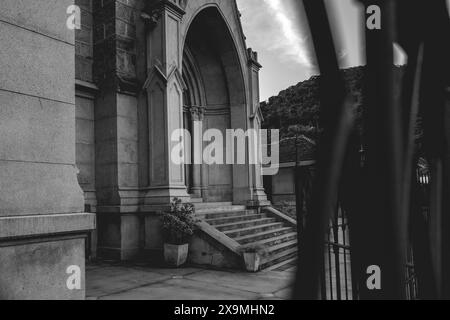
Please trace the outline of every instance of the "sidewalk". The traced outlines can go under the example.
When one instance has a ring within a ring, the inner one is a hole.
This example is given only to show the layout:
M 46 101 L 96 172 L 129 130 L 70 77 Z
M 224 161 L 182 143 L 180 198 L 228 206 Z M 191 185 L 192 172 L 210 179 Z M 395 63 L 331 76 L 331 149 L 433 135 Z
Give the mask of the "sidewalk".
M 216 271 L 190 267 L 178 269 L 152 268 L 137 264 L 128 264 L 97 263 L 86 266 L 86 295 L 88 300 L 216 300 L 278 300 L 289 299 L 291 292 L 290 288 L 295 275 L 295 267 L 284 271 L 261 272 L 256 274 L 236 271 Z

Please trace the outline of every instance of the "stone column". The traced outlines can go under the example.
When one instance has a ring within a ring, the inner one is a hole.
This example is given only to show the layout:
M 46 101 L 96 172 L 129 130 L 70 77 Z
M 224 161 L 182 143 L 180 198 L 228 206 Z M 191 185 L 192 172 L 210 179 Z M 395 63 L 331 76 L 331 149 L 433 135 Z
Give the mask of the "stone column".
M 77 169 L 75 164 L 75 62 L 74 31 L 66 28 L 66 10 L 74 2 L 69 0 L 54 1 L 40 0 L 2 0 L 0 7 L 0 65 L 2 69 L 0 76 L 0 277 L 0 299 L 83 299 L 85 295 L 85 241 L 88 231 L 95 229 L 95 215 L 84 213 L 84 195 L 77 181 Z M 81 281 L 71 290 L 67 283 L 69 276 L 68 271 Z
M 250 129 L 254 130 L 258 133 L 256 139 L 253 144 L 249 146 L 249 153 L 256 155 L 259 159 L 262 152 L 261 139 L 259 132 L 263 119 L 260 108 L 259 85 L 259 73 L 261 66 L 258 62 L 257 53 L 248 48 L 248 63 L 249 77 L 251 102 Z M 250 165 L 252 186 L 252 198 L 250 202 L 250 206 L 264 206 L 270 204 L 268 200 L 263 186 L 262 165 L 258 160 L 257 163 Z
M 192 130 L 191 134 L 192 142 L 192 163 L 193 179 L 192 196 L 195 198 L 202 198 L 204 188 L 202 178 L 203 154 L 203 124 L 205 113 L 205 107 L 200 107 L 194 106 L 190 108 L 192 125 Z
M 107 258 L 123 260 L 132 260 L 138 255 L 140 247 L 139 193 L 138 136 L 138 95 L 141 88 L 138 86 L 136 62 L 137 58 L 136 21 L 139 11 L 137 2 L 130 2 L 126 4 L 120 0 L 94 1 L 94 18 L 95 22 L 94 45 L 94 77 L 99 90 L 95 104 L 96 183 L 98 206 L 98 255 Z
M 184 164 L 175 163 L 171 158 L 172 151 L 181 141 L 172 141 L 174 132 L 183 128 L 183 91 L 187 89 L 180 72 L 182 63 L 182 41 L 180 31 L 181 20 L 185 12 L 178 1 L 150 1 L 143 16 L 148 23 L 147 46 L 147 79 L 144 85 L 147 93 L 148 113 L 148 128 L 150 152 L 149 159 L 149 187 L 145 199 L 145 204 L 149 210 L 164 208 L 168 206 L 174 197 L 184 200 L 189 200 L 185 180 L 185 169 Z

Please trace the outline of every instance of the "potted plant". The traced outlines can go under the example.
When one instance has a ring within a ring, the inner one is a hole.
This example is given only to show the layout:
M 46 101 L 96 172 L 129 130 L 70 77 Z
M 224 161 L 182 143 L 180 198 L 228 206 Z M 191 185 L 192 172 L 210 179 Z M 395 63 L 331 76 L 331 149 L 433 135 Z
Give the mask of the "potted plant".
M 193 205 L 189 203 L 183 204 L 180 199 L 175 198 L 172 202 L 170 211 L 162 213 L 162 225 L 164 241 L 164 257 L 167 264 L 171 266 L 178 267 L 186 263 L 188 255 L 189 243 L 190 239 L 194 233 L 195 227 L 195 218 L 194 220 L 195 209 Z
M 258 243 L 256 244 L 249 245 L 245 246 L 242 246 L 239 250 L 242 255 L 243 255 L 246 268 L 247 271 L 252 272 L 258 272 L 260 268 L 261 257 L 262 258 L 263 258 L 268 254 L 267 249 L 264 245 Z

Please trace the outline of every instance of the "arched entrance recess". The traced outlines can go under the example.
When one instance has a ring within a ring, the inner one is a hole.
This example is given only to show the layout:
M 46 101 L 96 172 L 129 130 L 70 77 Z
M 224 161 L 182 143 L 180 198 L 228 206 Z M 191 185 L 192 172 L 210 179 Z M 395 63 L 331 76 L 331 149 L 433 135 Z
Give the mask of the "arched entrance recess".
M 187 87 L 184 93 L 184 125 L 193 133 L 195 120 L 200 124 L 202 132 L 211 129 L 220 130 L 226 138 L 225 129 L 235 129 L 240 128 L 246 130 L 246 99 L 244 77 L 240 63 L 238 53 L 227 25 L 217 7 L 207 7 L 199 12 L 190 25 L 184 44 L 182 75 Z M 241 175 L 239 180 L 243 180 L 242 174 L 248 178 L 248 168 L 242 165 L 235 166 L 218 164 L 208 165 L 187 165 L 186 180 L 189 192 L 193 198 L 201 198 L 206 202 L 214 202 L 233 201 L 233 191 L 240 187 L 236 184 L 236 175 Z M 189 156 L 193 159 L 195 151 L 203 150 L 206 144 L 199 141 L 193 141 L 192 150 Z M 201 148 L 195 148 L 195 143 L 202 144 Z M 224 140 L 224 156 L 226 144 Z

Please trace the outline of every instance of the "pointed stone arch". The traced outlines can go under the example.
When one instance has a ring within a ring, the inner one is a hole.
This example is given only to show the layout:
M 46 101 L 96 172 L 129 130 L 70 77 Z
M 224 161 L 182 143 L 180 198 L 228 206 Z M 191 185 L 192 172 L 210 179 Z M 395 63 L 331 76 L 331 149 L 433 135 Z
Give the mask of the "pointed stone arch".
M 247 130 L 248 122 L 246 84 L 244 71 L 234 37 L 219 6 L 210 4 L 201 8 L 190 22 L 184 39 L 182 73 L 188 89 L 185 95 L 185 105 L 204 107 L 205 113 L 202 129 L 219 129 L 226 136 L 226 129 L 240 129 Z M 248 166 L 213 165 L 211 166 L 202 166 L 200 177 L 198 173 L 193 172 L 197 179 L 196 184 L 201 183 L 199 187 L 202 191 L 203 200 L 213 202 L 221 201 L 244 202 L 250 199 L 250 179 Z

